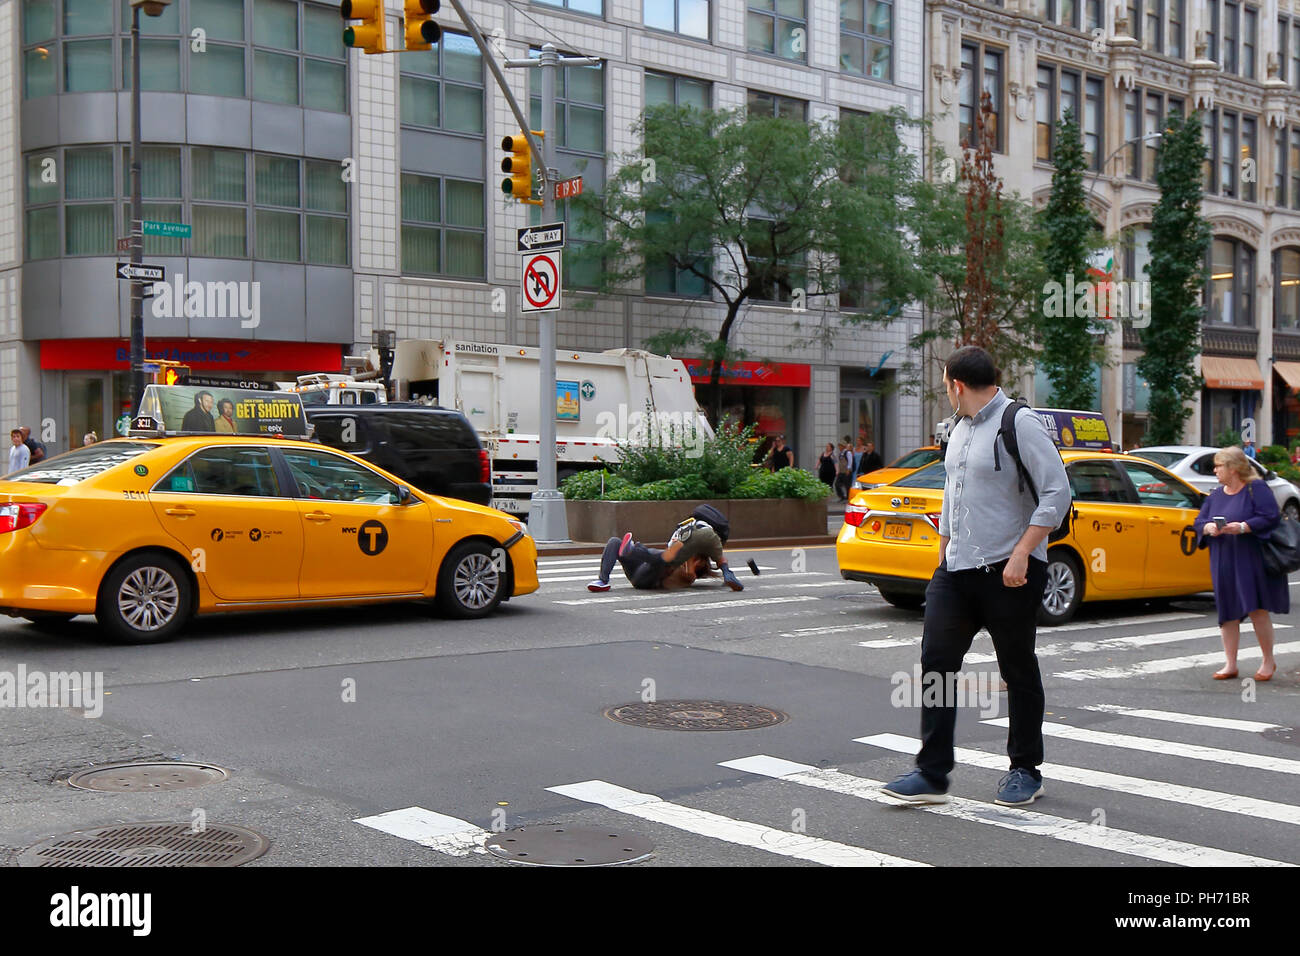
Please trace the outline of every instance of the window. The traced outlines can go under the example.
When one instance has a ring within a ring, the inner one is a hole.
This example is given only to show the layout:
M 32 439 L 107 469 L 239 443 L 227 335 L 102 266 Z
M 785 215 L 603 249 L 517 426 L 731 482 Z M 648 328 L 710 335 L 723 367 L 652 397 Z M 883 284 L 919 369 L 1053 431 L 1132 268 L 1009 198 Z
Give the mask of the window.
M 1219 62 L 1219 49 L 1218 45 L 1219 25 L 1219 0 L 1205 0 L 1205 17 L 1203 23 L 1203 34 L 1206 45 L 1206 55 L 1211 61 Z
M 806 101 L 779 95 L 750 90 L 747 99 L 747 110 L 752 115 L 761 115 L 771 117 L 791 119 L 806 122 L 808 105 Z
M 1222 31 L 1222 66 L 1225 72 L 1236 74 L 1239 70 L 1238 55 L 1238 49 L 1240 22 L 1240 5 L 1234 0 L 1225 0 L 1223 7 L 1223 15 L 1221 23 Z
M 1130 461 L 1121 461 L 1120 466 L 1135 486 L 1139 500 L 1145 506 L 1199 509 L 1200 505 L 1199 496 L 1165 473 L 1156 471 L 1154 467 Z
M 1087 32 L 1092 33 L 1097 30 L 1103 29 L 1103 9 L 1101 0 L 1084 0 L 1084 10 L 1085 28 Z
M 973 138 L 976 127 L 976 116 L 981 107 L 981 93 L 988 92 L 992 101 L 987 132 L 991 139 L 991 149 L 996 152 L 1003 152 L 1001 132 L 1003 69 L 1003 52 L 980 44 L 962 44 L 962 69 L 959 85 L 959 134 L 962 147 L 975 148 Z
M 1293 209 L 1300 209 L 1300 128 L 1289 127 L 1289 148 L 1287 160 L 1289 187 L 1289 207 Z M 1279 137 L 1283 134 L 1279 133 Z
M 1242 75 L 1249 79 L 1256 79 L 1256 49 L 1258 41 L 1258 9 L 1248 6 L 1243 9 L 1242 38 Z
M 711 85 L 705 81 L 646 70 L 645 76 L 645 106 L 649 107 L 664 104 L 706 110 L 710 109 L 711 97 Z
M 1090 169 L 1100 170 L 1100 163 L 1103 155 L 1104 83 L 1100 78 L 1088 77 L 1085 82 L 1085 106 L 1082 126 L 1085 160 Z
M 1215 237 L 1207 254 L 1210 275 L 1205 294 L 1207 324 L 1254 328 L 1255 324 L 1253 310 L 1254 268 L 1254 250 L 1237 240 Z
M 1141 41 L 1144 49 L 1163 52 L 1164 48 L 1163 35 L 1164 7 L 1164 0 L 1144 0 L 1144 12 L 1141 25 L 1142 32 Z
M 704 40 L 709 40 L 709 21 L 710 11 L 709 0 L 643 0 L 643 21 L 646 26 Z
M 1300 248 L 1284 248 L 1273 253 L 1274 299 L 1274 328 L 1282 330 L 1293 330 L 1300 331 Z
M 1185 0 L 1166 0 L 1168 17 L 1167 46 L 1167 52 L 1169 56 L 1182 59 L 1185 55 Z
M 1081 6 L 1078 0 L 1039 0 L 1039 13 L 1048 22 L 1080 29 Z
M 581 249 L 603 238 L 600 228 L 587 225 L 580 217 L 570 214 L 574 211 L 567 199 L 555 203 L 556 219 L 566 222 L 566 248 L 573 253 L 563 256 L 563 287 L 573 289 L 593 289 L 598 286 L 601 263 L 587 261 L 579 263 L 579 253 Z M 530 211 L 530 225 L 541 225 L 541 206 L 531 206 Z M 691 294 L 688 290 L 677 294 Z
M 103 146 L 65 150 L 63 167 L 65 208 L 64 213 L 64 253 L 70 256 L 112 254 L 115 250 L 115 225 L 114 206 L 117 195 L 112 147 Z
M 749 50 L 774 54 L 782 58 L 802 62 L 807 61 L 808 30 L 806 6 L 806 0 L 748 0 L 746 19 L 747 45 Z
M 1256 120 L 1249 116 L 1241 116 L 1241 136 L 1239 150 L 1239 168 L 1241 172 L 1240 194 L 1242 199 L 1252 203 L 1256 201 L 1256 182 L 1258 171 Z
M 1040 62 L 1037 72 L 1036 120 L 1036 160 L 1049 163 L 1056 144 L 1056 122 L 1063 118 L 1067 110 L 1071 111 L 1080 128 L 1089 167 L 1099 171 L 1102 154 L 1102 125 L 1104 121 L 1104 81 L 1099 77 L 1092 76 L 1082 77 L 1078 72 Z M 1081 84 L 1084 92 L 1084 100 L 1080 102 Z
M 602 0 L 533 0 L 536 2 L 552 6 L 560 7 L 575 12 L 585 13 L 600 17 L 604 13 Z
M 25 161 L 26 197 L 25 232 L 27 260 L 57 258 L 60 254 L 59 182 L 57 160 L 57 153 L 28 155 Z
M 603 66 L 564 67 L 556 72 L 556 104 L 557 150 L 603 156 L 605 148 Z M 534 129 L 549 129 L 542 121 L 540 92 L 534 92 L 530 97 L 530 118 Z M 540 71 L 530 70 L 530 82 L 540 84 L 540 79 L 532 76 Z M 532 55 L 537 55 L 539 51 L 533 50 Z
M 1131 228 L 1124 231 L 1121 238 L 1124 260 L 1124 278 L 1131 281 L 1140 281 L 1149 280 L 1146 269 L 1151 260 L 1149 246 L 1151 235 L 1149 228 Z
M 1076 500 L 1085 502 L 1128 504 L 1130 500 L 1127 485 L 1116 471 L 1112 463 L 1104 461 L 1083 461 L 1074 463 L 1067 467 L 1067 474 L 1072 496 Z
M 840 39 L 840 64 L 843 71 L 886 82 L 892 82 L 892 47 L 893 3 L 882 0 L 841 0 Z
M 206 34 L 206 51 L 200 54 L 192 51 L 188 54 L 190 92 L 235 97 L 246 96 L 245 67 L 246 60 L 244 0 L 191 0 L 189 18 L 190 28 L 202 28 Z
M 312 499 L 325 499 L 385 505 L 401 503 L 398 486 L 360 464 L 338 455 L 322 451 L 302 451 L 284 448 L 281 453 L 298 487 L 298 496 Z
M 1037 88 L 1035 100 L 1036 124 L 1036 159 L 1041 162 L 1051 162 L 1055 141 L 1055 124 L 1057 119 L 1055 69 L 1040 65 L 1037 69 Z
M 774 250 L 770 230 L 777 222 L 754 216 L 748 220 L 749 228 L 746 236 L 752 273 L 765 272 L 766 276 L 754 293 L 754 299 L 778 302 L 792 302 L 794 288 L 806 287 L 806 261 L 802 255 L 782 258 L 772 267 Z
M 1127 94 L 1125 103 L 1126 175 L 1130 178 L 1155 183 L 1156 163 L 1160 141 L 1159 136 L 1169 115 L 1183 112 L 1183 100 L 1158 91 L 1137 88 Z
M 154 487 L 153 491 L 252 497 L 281 497 L 269 450 L 255 447 L 216 447 L 198 451 L 175 468 Z
M 141 41 L 141 88 L 145 91 L 181 91 L 181 29 L 179 4 L 171 3 L 158 18 L 140 15 Z M 128 91 L 131 87 L 132 75 L 132 42 L 130 36 L 132 13 L 128 0 L 120 0 L 121 28 L 124 38 L 121 43 L 121 88 Z
M 246 165 L 247 154 L 237 151 L 194 147 L 191 151 L 192 205 L 192 255 L 216 257 L 248 257 L 248 217 L 246 203 L 248 198 Z M 208 206 L 208 202 L 241 203 L 237 206 Z
M 144 219 L 167 222 L 183 222 L 181 175 L 181 148 L 148 146 L 141 149 L 141 177 Z M 146 255 L 184 255 L 184 239 L 145 235 L 143 248 Z M 120 195 L 129 196 L 131 192 L 130 177 L 130 149 L 121 150 L 123 187 Z M 129 234 L 132 216 L 130 202 L 123 203 L 123 234 Z
M 1207 147 L 1206 178 L 1206 192 L 1254 201 L 1256 185 L 1252 182 L 1239 182 L 1239 176 L 1243 166 L 1243 160 L 1256 158 L 1256 141 L 1257 118 L 1216 109 L 1206 113 L 1204 122 Z
M 401 180 L 402 227 L 401 225 L 402 272 L 412 275 L 438 275 L 468 278 L 482 278 L 485 274 L 485 209 L 483 183 L 452 180 L 403 172 Z
M 399 54 L 401 74 L 400 104 L 402 125 L 481 135 L 485 128 L 483 69 L 481 55 L 472 39 L 462 34 L 445 33 L 431 51 L 407 52 Z

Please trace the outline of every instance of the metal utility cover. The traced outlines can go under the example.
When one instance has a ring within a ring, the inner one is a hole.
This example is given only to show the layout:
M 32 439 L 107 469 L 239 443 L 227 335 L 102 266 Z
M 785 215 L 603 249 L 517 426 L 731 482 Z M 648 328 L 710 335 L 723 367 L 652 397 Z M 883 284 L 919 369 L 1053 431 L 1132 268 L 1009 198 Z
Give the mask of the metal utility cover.
M 564 825 L 541 825 L 510 830 L 492 837 L 484 844 L 490 852 L 510 863 L 541 866 L 607 866 L 638 862 L 650 856 L 655 846 L 643 837 L 629 835 L 612 828 L 577 827 Z
M 114 826 L 62 834 L 29 848 L 18 856 L 17 865 L 31 867 L 227 867 L 239 866 L 261 856 L 270 846 L 269 839 L 247 828 L 225 824 L 208 826 L 195 833 L 191 824 L 155 821 Z
M 196 763 L 166 761 L 162 762 L 112 764 L 80 771 L 69 778 L 68 785 L 76 789 L 112 792 L 153 792 L 193 788 L 225 780 L 228 776 L 227 771 L 214 766 Z
M 650 729 L 685 731 L 722 731 L 758 729 L 783 723 L 788 719 L 788 714 L 769 708 L 751 704 L 720 701 L 696 700 L 670 700 L 650 702 L 637 701 L 605 709 L 604 716 L 617 722 Z

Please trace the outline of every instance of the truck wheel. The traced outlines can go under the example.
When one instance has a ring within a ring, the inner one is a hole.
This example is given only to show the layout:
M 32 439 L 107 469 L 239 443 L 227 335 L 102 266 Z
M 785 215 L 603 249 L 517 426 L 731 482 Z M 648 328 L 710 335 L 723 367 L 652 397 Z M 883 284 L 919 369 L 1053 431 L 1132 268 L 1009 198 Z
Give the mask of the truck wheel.
M 1048 554 L 1047 580 L 1037 617 L 1039 625 L 1054 626 L 1064 624 L 1072 618 L 1082 601 L 1084 586 L 1084 577 L 1078 561 L 1069 551 L 1059 549 Z
M 112 569 L 100 586 L 95 617 L 112 639 L 120 643 L 131 644 L 161 643 L 173 639 L 193 614 L 194 587 L 180 562 L 171 556 L 154 552 L 145 552 L 128 556 Z
M 493 550 L 482 541 L 467 541 L 455 547 L 446 557 L 439 572 L 435 599 L 440 609 L 449 616 L 465 619 L 482 617 L 492 612 L 502 600 L 507 575 L 499 571 L 493 559 Z
M 881 596 L 894 607 L 909 610 L 920 610 L 924 604 L 925 599 L 924 594 L 918 594 L 880 589 Z

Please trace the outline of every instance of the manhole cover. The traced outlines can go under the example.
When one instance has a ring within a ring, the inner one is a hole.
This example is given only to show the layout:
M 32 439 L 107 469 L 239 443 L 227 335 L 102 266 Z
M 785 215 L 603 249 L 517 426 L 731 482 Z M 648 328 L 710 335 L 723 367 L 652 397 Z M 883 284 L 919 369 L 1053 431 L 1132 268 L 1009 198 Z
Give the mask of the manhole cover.
M 609 708 L 604 712 L 605 716 L 617 722 L 650 729 L 686 731 L 724 731 L 757 729 L 782 723 L 789 718 L 785 713 L 757 705 L 719 701 L 693 700 L 671 700 L 651 702 L 633 702 Z
M 1300 746 L 1300 732 L 1296 728 L 1286 727 L 1281 727 L 1277 728 L 1271 728 L 1262 732 L 1261 736 L 1265 739 L 1277 742 L 1289 744 L 1295 746 Z
M 259 857 L 269 848 L 269 840 L 254 831 L 233 825 L 209 825 L 200 832 L 193 832 L 191 825 L 186 823 L 146 822 L 68 833 L 52 838 L 21 853 L 17 861 L 20 866 L 37 867 L 229 867 L 241 865 Z
M 227 772 L 215 766 L 183 762 L 151 762 L 107 765 L 78 772 L 68 779 L 68 784 L 75 789 L 114 792 L 152 792 L 193 788 L 225 780 L 228 776 Z
M 636 862 L 647 859 L 653 851 L 653 844 L 644 838 L 601 828 L 544 825 L 510 830 L 492 837 L 484 845 L 495 855 L 511 863 L 544 866 L 606 866 Z

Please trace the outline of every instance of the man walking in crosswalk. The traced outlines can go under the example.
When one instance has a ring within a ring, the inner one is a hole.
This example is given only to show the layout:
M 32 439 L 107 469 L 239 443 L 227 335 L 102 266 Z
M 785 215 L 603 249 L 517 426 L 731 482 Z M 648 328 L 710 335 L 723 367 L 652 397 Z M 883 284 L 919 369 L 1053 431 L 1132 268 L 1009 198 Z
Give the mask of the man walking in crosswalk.
M 989 354 L 977 346 L 965 346 L 950 355 L 942 380 L 959 421 L 951 433 L 945 459 L 946 481 L 939 527 L 941 561 L 927 588 L 921 655 L 922 680 L 937 682 L 942 694 L 921 693 L 921 747 L 914 770 L 887 785 L 882 792 L 910 803 L 945 803 L 954 757 L 957 676 L 976 632 L 988 629 L 1008 691 L 1010 771 L 1001 779 L 995 802 L 1009 806 L 1027 805 L 1042 795 L 1044 691 L 1034 648 L 1037 612 L 1046 583 L 1046 539 L 1071 506 L 1066 473 L 1059 453 L 1039 416 L 1024 407 L 1003 423 L 1010 400 L 997 385 L 998 372 Z M 1004 426 L 1014 429 L 1021 469 L 1001 432 Z

